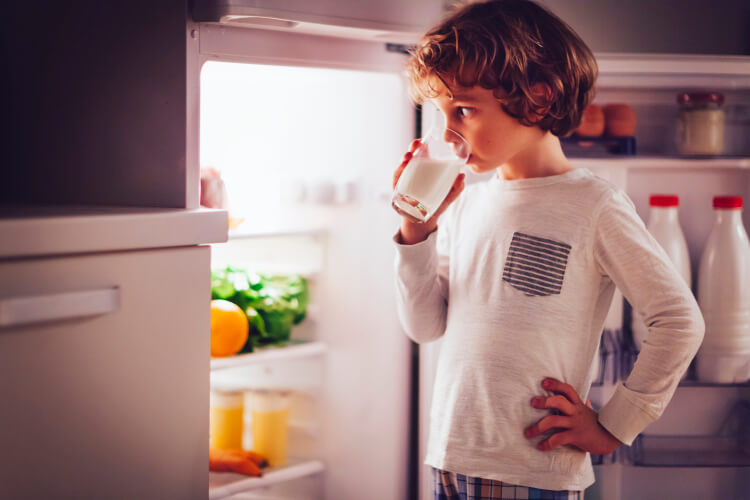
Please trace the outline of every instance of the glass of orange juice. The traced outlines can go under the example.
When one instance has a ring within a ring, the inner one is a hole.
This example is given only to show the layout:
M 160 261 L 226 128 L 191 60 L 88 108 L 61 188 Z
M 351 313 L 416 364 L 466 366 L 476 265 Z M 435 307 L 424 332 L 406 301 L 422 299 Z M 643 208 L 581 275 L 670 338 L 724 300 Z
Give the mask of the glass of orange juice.
M 288 427 L 290 400 L 290 392 L 277 390 L 255 390 L 250 393 L 251 419 L 252 449 L 266 458 L 270 466 L 280 466 L 286 462 L 287 454 Z
M 234 392 L 212 391 L 210 398 L 210 446 L 219 449 L 242 449 L 243 414 L 244 408 L 244 397 L 242 392 Z

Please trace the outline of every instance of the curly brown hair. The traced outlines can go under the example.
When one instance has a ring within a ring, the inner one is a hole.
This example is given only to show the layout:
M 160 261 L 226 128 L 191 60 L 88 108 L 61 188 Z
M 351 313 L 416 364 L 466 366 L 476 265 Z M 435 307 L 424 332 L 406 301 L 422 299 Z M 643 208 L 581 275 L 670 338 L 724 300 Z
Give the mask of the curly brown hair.
M 575 32 L 562 20 L 544 8 L 529 0 L 492 0 L 461 6 L 440 24 L 427 32 L 414 50 L 407 66 L 407 73 L 412 97 L 418 104 L 435 97 L 451 82 L 463 87 L 479 86 L 492 91 L 504 111 L 528 126 L 535 125 L 558 136 L 563 136 L 575 129 L 580 122 L 583 111 L 593 98 L 598 69 L 593 53 Z M 537 84 L 543 84 L 544 92 L 538 92 Z

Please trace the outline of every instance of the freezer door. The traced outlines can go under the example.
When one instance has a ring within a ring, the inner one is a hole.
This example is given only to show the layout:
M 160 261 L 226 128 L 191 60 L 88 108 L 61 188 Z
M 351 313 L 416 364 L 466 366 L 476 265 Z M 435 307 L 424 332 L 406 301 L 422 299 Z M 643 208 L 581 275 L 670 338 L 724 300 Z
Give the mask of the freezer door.
M 208 486 L 209 299 L 209 247 L 180 248 L 0 262 L 0 430 L 0 498 L 83 498 L 205 499 Z

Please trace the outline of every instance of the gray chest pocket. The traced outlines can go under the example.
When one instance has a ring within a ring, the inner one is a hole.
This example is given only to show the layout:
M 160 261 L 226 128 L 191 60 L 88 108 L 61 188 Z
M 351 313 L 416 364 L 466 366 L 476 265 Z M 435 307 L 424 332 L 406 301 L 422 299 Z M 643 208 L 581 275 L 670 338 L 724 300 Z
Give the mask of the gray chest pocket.
M 528 296 L 546 296 L 560 294 L 565 274 L 569 254 L 571 246 L 565 243 L 518 232 L 514 232 L 505 265 L 502 279 L 513 287 Z

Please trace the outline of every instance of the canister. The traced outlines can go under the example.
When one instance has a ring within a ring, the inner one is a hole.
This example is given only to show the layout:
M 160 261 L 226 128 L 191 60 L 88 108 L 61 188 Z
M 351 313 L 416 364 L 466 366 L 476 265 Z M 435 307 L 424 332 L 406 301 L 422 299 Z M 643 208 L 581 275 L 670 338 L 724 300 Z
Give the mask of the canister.
M 722 153 L 724 146 L 725 112 L 723 108 L 724 95 L 717 92 L 684 92 L 677 95 L 677 101 L 680 107 L 678 117 L 676 136 L 676 148 L 680 154 L 689 155 L 718 155 Z

